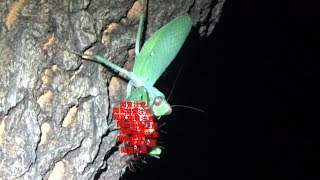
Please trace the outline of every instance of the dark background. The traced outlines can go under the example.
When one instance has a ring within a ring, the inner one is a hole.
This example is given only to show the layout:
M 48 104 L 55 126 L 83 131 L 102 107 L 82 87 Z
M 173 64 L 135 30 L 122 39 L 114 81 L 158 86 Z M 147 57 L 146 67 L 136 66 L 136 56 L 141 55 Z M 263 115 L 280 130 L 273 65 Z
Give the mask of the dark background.
M 220 21 L 217 25 L 211 37 L 197 38 L 196 31 L 192 33 L 177 57 L 168 70 L 159 81 L 156 86 L 168 96 L 181 66 L 183 67 L 170 100 L 170 104 L 179 104 L 191 106 L 202 109 L 206 113 L 202 113 L 190 109 L 174 108 L 172 114 L 161 119 L 162 123 L 167 122 L 159 129 L 168 133 L 161 133 L 161 142 L 165 148 L 159 160 L 152 158 L 147 159 L 147 164 L 138 163 L 141 169 L 135 166 L 136 172 L 128 172 L 122 179 L 162 179 L 166 178 L 195 179 L 236 179 L 244 178 L 257 179 L 320 179 L 319 164 L 320 160 L 319 137 L 317 122 L 320 116 L 314 116 L 319 110 L 315 104 L 319 103 L 316 99 L 318 80 L 315 75 L 318 68 L 315 58 L 316 50 L 312 44 L 316 42 L 315 37 L 316 31 L 312 25 L 320 23 L 315 21 L 316 6 L 300 2 L 270 1 L 248 2 L 227 0 Z

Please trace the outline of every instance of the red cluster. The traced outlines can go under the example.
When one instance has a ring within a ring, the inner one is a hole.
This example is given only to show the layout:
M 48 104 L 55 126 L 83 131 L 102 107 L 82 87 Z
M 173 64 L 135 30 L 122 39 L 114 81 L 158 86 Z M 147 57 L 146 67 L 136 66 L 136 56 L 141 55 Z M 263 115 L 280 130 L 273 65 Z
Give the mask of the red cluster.
M 158 126 L 154 121 L 153 116 L 151 113 L 151 109 L 146 106 L 146 102 L 132 101 L 124 101 L 120 103 L 120 107 L 113 107 L 113 119 L 117 121 L 116 123 L 119 128 L 119 134 L 117 137 L 117 142 L 124 142 L 125 145 L 120 148 L 121 153 L 135 154 L 142 153 L 147 153 L 147 146 L 152 147 L 156 145 L 156 138 L 158 138 L 158 133 L 156 130 Z

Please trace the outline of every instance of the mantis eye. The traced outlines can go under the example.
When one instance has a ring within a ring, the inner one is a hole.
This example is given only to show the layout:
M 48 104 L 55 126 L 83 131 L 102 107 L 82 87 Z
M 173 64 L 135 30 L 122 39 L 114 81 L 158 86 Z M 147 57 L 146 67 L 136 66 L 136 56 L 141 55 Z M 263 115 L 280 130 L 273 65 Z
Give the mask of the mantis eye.
M 154 105 L 157 106 L 158 106 L 162 103 L 163 99 L 160 97 L 156 97 L 154 101 Z

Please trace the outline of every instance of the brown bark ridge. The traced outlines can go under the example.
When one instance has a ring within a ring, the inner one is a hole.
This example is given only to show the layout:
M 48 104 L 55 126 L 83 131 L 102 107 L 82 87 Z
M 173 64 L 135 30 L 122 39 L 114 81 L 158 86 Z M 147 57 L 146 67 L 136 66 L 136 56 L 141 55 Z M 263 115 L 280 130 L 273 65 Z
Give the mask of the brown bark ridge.
M 119 78 L 109 69 L 97 63 L 84 60 L 73 54 L 69 53 L 63 49 L 86 51 L 90 51 L 108 58 L 115 63 L 121 66 L 132 64 L 134 43 L 141 6 L 139 2 L 131 0 L 5 0 L 0 2 L 0 99 L 0 179 L 118 179 L 125 170 L 126 162 L 121 161 L 122 154 L 117 151 L 115 139 L 118 131 L 111 131 L 113 124 L 110 111 L 124 96 L 126 81 Z M 148 8 L 146 38 L 154 32 L 179 14 L 189 13 L 193 19 L 194 25 L 201 35 L 210 35 L 220 15 L 224 0 L 150 0 Z

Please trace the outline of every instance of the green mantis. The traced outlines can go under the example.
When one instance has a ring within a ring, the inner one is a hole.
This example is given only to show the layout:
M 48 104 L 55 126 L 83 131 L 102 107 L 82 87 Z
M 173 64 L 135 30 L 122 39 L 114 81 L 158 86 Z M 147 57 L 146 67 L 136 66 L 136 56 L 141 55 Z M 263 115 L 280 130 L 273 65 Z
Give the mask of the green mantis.
M 144 44 L 140 52 L 139 50 L 141 34 L 142 31 L 147 2 L 145 1 L 140 19 L 135 51 L 136 52 L 135 61 L 132 73 L 114 64 L 107 59 L 98 55 L 81 55 L 91 60 L 99 62 L 113 69 L 126 75 L 130 81 L 129 82 L 127 88 L 127 99 L 131 93 L 137 93 L 135 96 L 142 95 L 144 90 L 145 90 L 148 95 L 148 106 L 150 106 L 155 116 L 160 117 L 171 113 L 172 109 L 166 100 L 164 94 L 159 91 L 158 89 L 153 86 L 178 53 L 189 33 L 192 26 L 192 21 L 190 17 L 186 15 L 179 16 L 155 32 Z M 131 92 L 132 86 L 139 89 Z
M 165 98 L 164 94 L 154 87 L 155 82 L 157 81 L 165 70 L 173 60 L 179 51 L 187 37 L 192 27 L 192 19 L 187 15 L 183 15 L 177 17 L 154 33 L 144 44 L 140 52 L 140 43 L 141 35 L 143 30 L 145 15 L 146 14 L 147 0 L 144 0 L 143 5 L 142 12 L 140 17 L 135 49 L 135 61 L 132 73 L 114 64 L 107 59 L 98 55 L 77 54 L 88 59 L 101 63 L 127 76 L 129 80 L 127 88 L 127 95 L 126 100 L 139 101 L 146 101 L 155 116 L 160 117 L 171 113 L 172 111 L 171 107 Z M 152 156 L 157 157 L 161 154 L 161 150 L 159 146 L 155 146 L 147 153 Z M 136 87 L 132 90 L 132 86 Z

